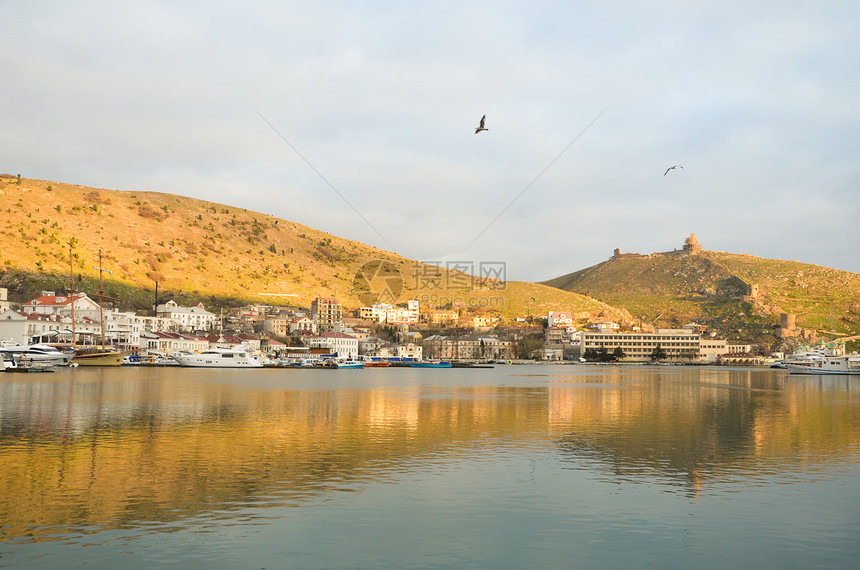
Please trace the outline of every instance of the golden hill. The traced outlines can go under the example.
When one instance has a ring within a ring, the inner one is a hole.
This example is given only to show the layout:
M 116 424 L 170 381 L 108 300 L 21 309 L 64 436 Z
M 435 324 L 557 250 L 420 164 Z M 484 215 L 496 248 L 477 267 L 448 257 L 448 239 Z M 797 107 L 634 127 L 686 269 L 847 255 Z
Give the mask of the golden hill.
M 574 293 L 530 283 L 481 280 L 406 259 L 394 253 L 322 232 L 304 225 L 236 207 L 164 193 L 110 190 L 32 179 L 6 177 L 0 178 L 3 218 L 0 224 L 0 284 L 22 297 L 40 289 L 61 289 L 70 285 L 70 243 L 77 289 L 93 294 L 98 290 L 99 251 L 102 255 L 101 267 L 114 272 L 103 274 L 107 294 L 129 301 L 125 305 L 135 308 L 151 306 L 156 280 L 163 300 L 167 295 L 209 299 L 208 304 L 219 304 L 218 300 L 308 306 L 315 296 L 337 296 L 347 309 L 372 303 L 393 276 L 392 294 L 378 301 L 401 302 L 416 298 L 422 301 L 422 309 L 452 307 L 499 314 L 508 317 L 544 314 L 550 310 L 569 310 L 587 317 L 630 320 L 626 312 Z
M 542 284 L 595 297 L 610 304 L 628 309 L 635 318 L 664 327 L 675 326 L 692 321 L 707 324 L 724 333 L 753 340 L 759 336 L 772 334 L 783 312 L 796 315 L 796 326 L 816 331 L 822 336 L 830 334 L 831 308 L 833 313 L 833 330 L 841 336 L 860 335 L 860 274 L 792 261 L 773 260 L 747 255 L 702 250 L 694 255 L 683 250 L 649 255 L 623 254 L 591 267 L 547 281 Z

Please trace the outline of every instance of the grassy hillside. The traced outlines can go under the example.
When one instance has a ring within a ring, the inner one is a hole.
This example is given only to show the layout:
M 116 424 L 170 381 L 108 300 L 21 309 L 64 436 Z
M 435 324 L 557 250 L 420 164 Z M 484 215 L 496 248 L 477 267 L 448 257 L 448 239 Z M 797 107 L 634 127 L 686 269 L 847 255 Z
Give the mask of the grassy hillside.
M 152 305 L 156 280 L 160 299 L 174 298 L 183 303 L 202 299 L 210 307 L 225 302 L 297 305 L 307 307 L 316 296 L 337 296 L 347 309 L 369 304 L 366 293 L 380 284 L 357 282 L 358 269 L 368 263 L 385 264 L 388 275 L 400 276 L 395 303 L 418 297 L 425 309 L 432 306 L 473 309 L 509 317 L 544 314 L 549 310 L 567 310 L 623 320 L 626 313 L 578 294 L 529 283 L 482 281 L 409 260 L 396 254 L 342 238 L 297 223 L 239 208 L 175 195 L 150 192 L 106 190 L 48 181 L 0 177 L 0 221 L 0 286 L 9 288 L 12 301 L 25 301 L 42 289 L 62 290 L 70 285 L 70 252 L 77 288 L 94 296 L 99 287 L 97 265 L 113 272 L 103 274 L 106 294 L 123 300 L 122 307 L 138 309 Z
M 591 296 L 610 304 L 627 309 L 634 317 L 659 326 L 675 326 L 693 321 L 709 325 L 730 336 L 750 340 L 772 333 L 782 311 L 795 314 L 797 326 L 829 334 L 831 307 L 833 311 L 833 330 L 841 336 L 860 334 L 860 274 L 791 261 L 771 260 L 753 256 L 706 251 L 693 255 L 677 251 L 643 256 L 622 256 L 582 270 L 547 281 L 542 284 Z M 750 285 L 757 285 L 759 294 L 753 301 L 742 300 Z

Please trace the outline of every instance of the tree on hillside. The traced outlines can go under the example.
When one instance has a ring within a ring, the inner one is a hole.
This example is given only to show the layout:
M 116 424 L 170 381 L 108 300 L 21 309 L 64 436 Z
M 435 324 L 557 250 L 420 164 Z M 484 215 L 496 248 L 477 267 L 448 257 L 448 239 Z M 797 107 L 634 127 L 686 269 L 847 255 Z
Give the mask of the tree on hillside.
M 659 343 L 652 351 L 651 356 L 651 361 L 657 361 L 667 359 L 667 355 Z

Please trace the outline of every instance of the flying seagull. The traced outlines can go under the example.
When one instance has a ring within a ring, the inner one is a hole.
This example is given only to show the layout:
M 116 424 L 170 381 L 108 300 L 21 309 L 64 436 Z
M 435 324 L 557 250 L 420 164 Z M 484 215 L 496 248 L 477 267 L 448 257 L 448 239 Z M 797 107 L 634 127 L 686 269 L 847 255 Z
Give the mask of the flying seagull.
M 485 127 L 485 123 L 486 115 L 483 115 L 480 121 L 479 127 L 475 130 L 475 134 L 479 133 L 481 131 L 485 131 L 489 130 Z
M 683 170 L 683 166 L 679 165 L 676 165 L 669 167 L 664 174 L 664 176 L 671 170 L 677 168 L 682 168 Z

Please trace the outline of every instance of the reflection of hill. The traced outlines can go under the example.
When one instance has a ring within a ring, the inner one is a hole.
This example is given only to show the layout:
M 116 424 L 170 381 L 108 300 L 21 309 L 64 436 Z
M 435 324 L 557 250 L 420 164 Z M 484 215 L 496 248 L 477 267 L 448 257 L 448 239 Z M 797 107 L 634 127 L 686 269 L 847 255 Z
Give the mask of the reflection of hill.
M 445 465 L 471 456 L 490 439 L 512 444 L 556 441 L 565 460 L 618 477 L 657 477 L 693 487 L 718 480 L 724 472 L 796 463 L 799 455 L 811 459 L 858 448 L 860 416 L 856 386 L 834 382 L 824 387 L 792 378 L 783 387 L 773 376 L 741 371 L 713 376 L 698 372 L 596 376 L 537 376 L 518 385 L 462 387 L 413 387 L 292 391 L 185 382 L 186 375 L 123 374 L 57 375 L 58 381 L 0 381 L 0 516 L 8 539 L 81 528 L 82 522 L 95 527 L 120 527 L 148 521 L 181 521 L 194 515 L 229 516 L 242 508 L 242 516 L 266 516 L 262 508 L 249 515 L 248 506 L 299 506 L 323 499 L 333 491 L 355 490 L 418 468 L 425 460 Z
M 665 482 L 689 487 L 692 493 L 701 492 L 703 485 L 732 479 L 742 472 L 745 478 L 765 477 L 778 472 L 784 475 L 800 462 L 807 471 L 810 465 L 857 447 L 860 442 L 860 434 L 855 428 L 860 426 L 860 382 L 844 379 L 809 377 L 790 377 L 786 380 L 752 371 L 728 371 L 721 381 L 690 381 L 688 375 L 661 374 L 645 385 L 631 390 L 572 392 L 566 389 L 553 389 L 550 396 L 553 403 L 553 431 L 557 432 L 560 449 L 571 463 L 592 470 L 596 467 L 612 479 L 637 480 L 659 478 Z M 621 377 L 616 379 L 622 386 L 626 381 Z

